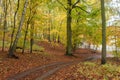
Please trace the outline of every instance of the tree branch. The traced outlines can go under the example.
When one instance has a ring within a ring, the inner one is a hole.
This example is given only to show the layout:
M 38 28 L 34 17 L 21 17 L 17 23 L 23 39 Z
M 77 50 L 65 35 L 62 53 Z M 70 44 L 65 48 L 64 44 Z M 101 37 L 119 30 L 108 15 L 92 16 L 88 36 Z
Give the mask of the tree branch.
M 78 8 L 85 12 L 90 14 L 91 13 L 85 10 L 79 6 L 75 6 L 72 8 Z
M 59 3 L 67 10 L 67 8 L 65 7 L 63 3 L 58 0 L 56 1 Z
M 81 0 L 77 0 L 72 6 L 73 9 L 80 1 Z

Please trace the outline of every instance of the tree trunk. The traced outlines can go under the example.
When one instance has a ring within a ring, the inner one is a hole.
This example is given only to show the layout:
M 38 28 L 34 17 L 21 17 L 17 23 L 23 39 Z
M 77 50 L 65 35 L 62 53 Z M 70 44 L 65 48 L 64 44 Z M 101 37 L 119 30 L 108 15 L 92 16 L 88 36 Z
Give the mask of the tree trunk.
M 16 36 L 13 44 L 9 51 L 9 55 L 8 53 L 9 57 L 14 58 L 18 58 L 17 55 L 16 57 L 14 53 L 15 51 L 18 40 L 20 36 L 21 29 L 23 24 L 25 15 L 28 2 L 28 0 L 26 0 L 24 6 L 24 7 L 21 18 L 20 22 Z
M 34 21 L 32 26 L 31 24 L 31 30 L 30 37 L 31 35 L 30 44 L 30 53 L 32 53 L 33 49 L 34 39 L 33 38 L 34 34 L 33 30 L 34 32 Z
M 52 23 L 51 16 L 48 21 L 48 41 L 51 42 L 51 34 L 50 36 L 51 30 L 51 25 Z M 49 10 L 48 14 L 51 15 L 51 10 Z
M 49 27 L 48 27 L 48 41 L 51 42 L 51 39 L 50 39 L 50 32 L 51 32 L 50 25 L 49 25 Z M 50 23 L 49 23 L 50 24 Z
M 21 0 L 18 0 L 17 8 L 14 15 L 14 24 L 11 36 L 11 41 L 10 45 L 9 50 L 11 49 L 13 43 L 13 39 L 15 31 L 16 21 L 17 11 L 18 13 L 19 7 L 19 1 Z
M 22 53 L 24 53 L 26 41 L 26 39 L 28 32 L 29 25 L 35 14 L 35 12 L 32 16 L 32 9 L 30 7 L 30 13 L 29 17 L 27 21 L 26 31 L 25 34 L 23 46 Z M 31 30 L 33 30 L 32 27 Z M 33 33 L 30 34 L 33 35 Z
M 105 13 L 104 0 L 101 0 L 101 10 L 102 24 L 102 55 L 101 64 L 105 64 L 106 62 L 106 22 Z
M 59 31 L 58 36 L 58 41 L 56 42 L 61 43 L 60 38 L 61 38 L 60 34 L 61 28 L 63 21 L 61 21 L 60 24 L 58 31 Z
M 2 47 L 2 51 L 4 51 L 5 45 L 5 38 L 6 34 L 7 22 L 7 9 L 8 7 L 7 0 L 5 0 L 3 4 L 4 4 L 4 23 L 3 30 L 4 28 L 3 35 L 3 42 Z
M 71 5 L 71 0 L 68 0 L 67 14 L 67 42 L 66 51 L 66 55 L 70 55 L 71 57 L 72 53 L 72 40 L 71 37 L 72 39 L 71 28 L 71 20 L 72 22 L 71 12 L 72 8 L 71 10 L 72 3 Z
M 28 32 L 29 23 L 27 23 L 26 29 L 25 33 L 23 46 L 22 51 L 22 53 L 24 53 L 26 41 L 27 34 Z
M 60 43 L 61 43 L 60 39 L 60 35 L 58 33 L 58 38 L 57 42 Z

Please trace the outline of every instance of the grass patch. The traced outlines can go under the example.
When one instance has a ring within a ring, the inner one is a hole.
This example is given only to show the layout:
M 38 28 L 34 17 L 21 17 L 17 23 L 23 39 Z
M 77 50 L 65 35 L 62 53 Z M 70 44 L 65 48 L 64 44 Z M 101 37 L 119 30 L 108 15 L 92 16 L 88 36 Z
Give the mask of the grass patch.
M 10 44 L 8 43 L 10 42 L 5 41 L 4 46 L 8 48 Z M 3 43 L 4 42 L 0 41 L 0 47 L 2 47 Z
M 117 51 L 117 54 L 116 51 L 114 51 L 112 52 L 114 56 L 120 58 L 120 51 Z
M 40 51 L 40 52 L 44 52 L 44 48 L 35 44 L 33 46 L 33 50 Z
M 81 63 L 77 65 L 77 69 L 75 74 L 80 75 L 87 79 L 94 80 L 102 79 L 103 80 L 120 80 L 120 66 L 119 66 L 115 64 L 114 65 L 111 63 L 103 65 L 101 65 L 95 62 L 83 62 L 85 63 Z
M 44 52 L 44 48 L 40 46 L 36 45 L 38 44 L 33 44 L 33 51 Z M 30 49 L 30 45 L 29 41 L 26 41 L 25 48 L 25 49 L 29 50 Z M 22 48 L 23 46 L 23 42 L 21 41 L 19 41 L 17 45 L 17 46 Z M 21 45 L 21 43 L 22 43 L 22 44 Z

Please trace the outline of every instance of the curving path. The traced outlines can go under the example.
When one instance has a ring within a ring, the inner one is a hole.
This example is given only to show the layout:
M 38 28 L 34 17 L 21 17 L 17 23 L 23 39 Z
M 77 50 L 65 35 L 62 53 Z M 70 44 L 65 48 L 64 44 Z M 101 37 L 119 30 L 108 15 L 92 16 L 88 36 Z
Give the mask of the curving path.
M 71 64 L 76 64 L 80 62 L 87 61 L 95 60 L 101 58 L 101 56 L 99 55 L 95 55 L 97 56 L 91 56 L 83 60 L 77 60 L 66 62 L 57 62 L 50 64 L 45 65 L 33 68 L 29 70 L 27 70 L 23 72 L 16 74 L 15 75 L 8 78 L 7 80 L 28 80 L 26 79 L 33 80 L 43 80 L 48 77 L 54 73 L 58 70 L 66 66 L 73 65 Z M 114 57 L 112 55 L 108 55 L 107 57 Z M 32 79 L 31 77 L 32 75 Z

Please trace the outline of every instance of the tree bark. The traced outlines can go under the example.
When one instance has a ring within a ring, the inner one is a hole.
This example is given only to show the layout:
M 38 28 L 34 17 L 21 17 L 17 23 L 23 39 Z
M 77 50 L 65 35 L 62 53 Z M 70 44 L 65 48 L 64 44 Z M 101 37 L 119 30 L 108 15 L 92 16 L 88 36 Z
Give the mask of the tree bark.
M 31 25 L 31 30 L 30 37 L 31 35 L 30 44 L 30 53 L 32 53 L 33 49 L 34 40 L 33 35 L 34 37 L 34 22 L 32 23 L 33 25 Z
M 102 24 L 102 54 L 101 58 L 102 56 L 101 60 L 101 64 L 105 64 L 106 62 L 106 22 L 105 13 L 104 0 L 101 0 L 101 10 Z
M 64 20 L 62 20 L 59 25 L 60 25 L 58 29 L 59 33 L 58 34 L 58 41 L 56 42 L 61 43 L 60 37 L 61 38 L 60 34 L 61 28 L 63 21 Z
M 72 5 L 71 0 L 68 0 L 67 14 L 67 42 L 66 51 L 66 55 L 70 55 L 71 57 L 72 53 L 72 39 L 71 28 L 72 16 L 71 18 Z
M 4 6 L 4 23 L 3 30 L 4 28 L 3 35 L 3 42 L 2 47 L 2 51 L 4 51 L 5 45 L 5 38 L 6 34 L 7 22 L 7 11 L 8 7 L 7 0 L 6 0 L 3 2 Z
M 35 12 L 32 16 L 32 9 L 30 7 L 30 13 L 29 17 L 27 21 L 27 24 L 25 34 L 23 46 L 22 53 L 24 53 L 26 41 L 26 39 L 28 32 L 29 25 L 35 14 Z
M 14 24 L 11 36 L 11 41 L 10 45 L 9 50 L 11 49 L 13 43 L 13 39 L 15 31 L 16 23 L 16 19 L 17 13 L 19 9 L 19 4 L 20 0 L 18 0 L 17 8 L 14 15 Z
M 24 53 L 26 41 L 26 39 L 28 32 L 29 23 L 27 23 L 26 29 L 25 33 L 23 46 L 22 51 L 22 53 Z
M 14 51 L 15 53 L 16 46 L 20 36 L 20 31 L 21 33 L 22 26 L 24 22 L 24 19 L 25 15 L 28 2 L 28 0 L 26 0 L 24 6 L 24 7 L 21 18 L 20 22 L 16 36 L 12 46 L 9 51 L 9 55 L 8 53 L 9 57 L 13 58 L 17 58 L 19 57 L 15 56 Z
M 52 23 L 51 16 L 48 21 L 48 41 L 51 42 L 51 34 L 50 36 L 51 30 L 51 25 Z M 51 10 L 49 10 L 48 14 L 51 15 Z

